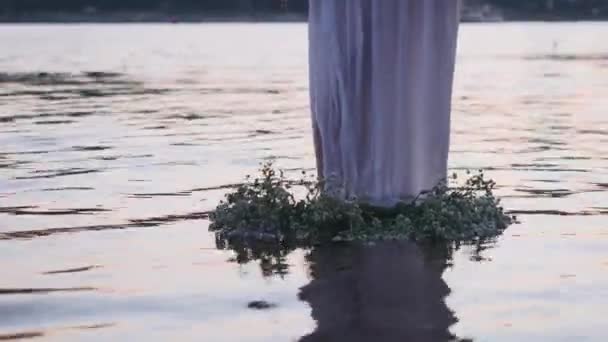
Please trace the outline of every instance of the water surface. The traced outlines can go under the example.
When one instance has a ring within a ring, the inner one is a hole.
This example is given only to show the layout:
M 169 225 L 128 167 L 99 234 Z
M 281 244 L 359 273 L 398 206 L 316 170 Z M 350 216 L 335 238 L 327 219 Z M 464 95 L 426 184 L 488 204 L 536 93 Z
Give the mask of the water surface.
M 104 341 L 109 339 L 243 341 L 323 340 L 333 336 L 360 336 L 376 331 L 389 339 L 410 337 L 407 321 L 426 328 L 421 333 L 444 333 L 457 318 L 452 334 L 477 341 L 605 341 L 608 307 L 608 89 L 608 23 L 510 24 L 463 25 L 455 86 L 451 169 L 483 169 L 498 182 L 505 206 L 520 216 L 521 224 L 511 227 L 498 241 L 482 248 L 464 247 L 439 263 L 410 245 L 298 250 L 286 255 L 243 258 L 229 250 L 217 250 L 215 238 L 207 232 L 206 214 L 230 187 L 255 170 L 262 159 L 276 158 L 280 166 L 295 172 L 314 168 L 314 159 L 308 114 L 306 30 L 305 24 L 98 25 L 0 25 L 0 117 L 0 339 L 79 340 Z M 247 308 L 251 301 L 265 301 L 275 306 L 265 311 Z

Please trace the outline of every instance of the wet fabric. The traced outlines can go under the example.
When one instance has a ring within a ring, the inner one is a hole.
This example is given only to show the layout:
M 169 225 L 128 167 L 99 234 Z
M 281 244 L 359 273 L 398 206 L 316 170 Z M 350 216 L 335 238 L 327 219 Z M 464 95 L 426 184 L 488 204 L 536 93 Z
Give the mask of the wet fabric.
M 454 0 L 310 0 L 309 36 L 311 107 L 317 164 L 320 176 L 340 186 L 348 197 L 353 196 L 377 205 L 389 206 L 403 200 L 408 200 L 433 187 L 446 177 L 450 135 L 451 98 L 459 18 L 459 2 Z

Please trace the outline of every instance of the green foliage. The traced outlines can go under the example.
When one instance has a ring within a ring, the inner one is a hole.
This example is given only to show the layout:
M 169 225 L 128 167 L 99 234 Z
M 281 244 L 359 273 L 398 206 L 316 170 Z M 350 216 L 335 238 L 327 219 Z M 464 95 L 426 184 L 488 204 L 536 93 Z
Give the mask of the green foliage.
M 484 178 L 483 171 L 471 177 L 461 186 L 449 187 L 446 181 L 411 203 L 401 203 L 392 208 L 379 208 L 337 195 L 339 190 L 331 190 L 327 183 L 310 181 L 305 174 L 301 181 L 291 181 L 280 171 L 276 171 L 270 163 L 262 165 L 260 178 L 247 178 L 247 182 L 228 194 L 211 215 L 210 230 L 225 238 L 243 238 L 257 240 L 315 243 L 330 241 L 371 241 L 391 239 L 406 239 L 424 242 L 465 242 L 496 237 L 515 219 L 505 214 L 493 192 L 496 182 Z M 296 199 L 293 189 L 303 187 L 307 194 L 301 199 Z M 452 182 L 457 181 L 454 175 Z

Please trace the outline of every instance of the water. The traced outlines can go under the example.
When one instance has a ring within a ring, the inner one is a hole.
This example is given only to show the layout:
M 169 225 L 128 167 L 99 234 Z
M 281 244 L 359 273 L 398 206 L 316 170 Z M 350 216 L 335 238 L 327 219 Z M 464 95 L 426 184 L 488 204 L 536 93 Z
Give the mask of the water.
M 249 261 L 228 250 L 218 250 L 205 218 L 229 186 L 255 170 L 262 159 L 276 158 L 281 167 L 295 171 L 315 167 L 308 115 L 306 29 L 304 24 L 120 25 L 0 25 L 0 213 L 0 339 L 36 338 L 49 341 L 151 340 L 268 341 L 296 340 L 307 335 L 306 341 L 384 334 L 390 338 L 434 335 L 451 327 L 452 334 L 477 341 L 605 341 L 608 310 L 608 47 L 608 23 L 510 24 L 463 25 L 455 86 L 451 167 L 455 171 L 482 168 L 499 183 L 505 206 L 518 214 L 522 224 L 511 227 L 498 241 L 479 250 L 467 246 L 454 253 L 449 267 L 408 245 L 297 250 L 285 256 Z M 249 309 L 247 304 L 260 299 L 276 306 L 267 310 Z M 409 335 L 416 325 L 421 335 Z

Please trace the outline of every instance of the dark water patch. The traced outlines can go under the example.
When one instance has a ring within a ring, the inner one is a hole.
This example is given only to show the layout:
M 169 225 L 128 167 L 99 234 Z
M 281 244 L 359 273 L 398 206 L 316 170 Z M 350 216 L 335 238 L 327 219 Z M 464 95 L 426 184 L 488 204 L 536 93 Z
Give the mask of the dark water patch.
M 586 169 L 564 168 L 550 168 L 552 169 L 544 168 L 516 168 L 512 170 L 523 171 L 533 171 L 554 172 L 564 172 L 583 173 L 587 173 L 591 171 Z M 508 170 L 510 169 L 504 168 L 494 168 L 497 170 Z
M 43 121 L 38 121 L 34 122 L 34 124 L 39 125 L 65 125 L 75 123 L 75 121 L 73 120 L 45 120 Z
M 591 171 L 586 169 L 564 168 L 543 168 L 515 167 L 517 168 L 511 167 L 504 167 L 486 166 L 481 167 L 453 167 L 449 170 L 462 171 L 469 171 L 473 169 L 482 169 L 485 171 L 521 171 L 552 172 L 550 173 L 557 172 L 587 173 Z
M 96 291 L 97 289 L 93 287 L 74 287 L 72 288 L 23 288 L 9 289 L 11 288 L 6 289 L 0 288 L 0 295 L 17 295 L 38 294 L 44 294 L 64 292 L 79 292 Z
M 38 338 L 43 337 L 47 334 L 47 332 L 37 331 L 29 331 L 25 332 L 22 332 L 6 334 L 0 334 L 0 341 L 18 341 L 22 340 Z M 62 328 L 52 329 L 49 333 L 73 330 L 92 330 L 108 328 L 116 326 L 116 323 L 100 323 L 98 324 L 81 325 L 75 326 Z
M 564 131 L 568 131 L 574 129 L 572 128 L 574 127 L 570 126 L 554 125 L 547 127 L 551 130 L 563 132 Z
M 151 193 L 129 194 L 128 197 L 131 198 L 135 198 L 148 199 L 158 197 L 186 197 L 191 196 L 192 193 L 188 191 L 183 191 L 185 192 L 164 193 Z
M 578 134 L 589 135 L 608 135 L 608 130 L 594 130 L 587 129 L 583 130 L 578 130 L 577 132 Z
M 73 146 L 70 150 L 82 152 L 98 151 L 102 151 L 112 149 L 112 147 L 108 146 L 96 145 L 98 146 L 93 145 L 91 146 Z
M 38 97 L 38 98 L 46 96 L 57 96 L 56 94 L 60 94 L 59 96 L 64 96 L 69 95 L 73 93 L 73 91 L 64 90 L 58 89 L 53 90 L 16 90 L 9 92 L 11 93 L 6 93 L 0 94 L 0 97 L 13 97 L 17 98 L 30 96 L 34 97 Z
M 160 95 L 168 93 L 172 91 L 171 89 L 137 88 L 92 88 L 88 89 L 79 89 L 74 92 L 84 98 L 110 97 L 117 96 L 123 96 L 127 95 L 131 96 L 146 95 Z
M 570 212 L 558 210 L 511 210 L 506 213 L 510 215 L 538 215 L 561 216 L 590 216 L 605 215 L 606 213 L 599 211 L 586 211 Z
M 149 167 L 156 166 L 198 166 L 198 163 L 194 161 L 170 161 L 172 162 L 168 162 L 152 163 L 145 165 Z
M 111 161 L 123 159 L 142 159 L 154 157 L 154 155 L 152 154 L 144 154 L 142 155 L 123 155 L 103 156 L 99 156 L 91 158 L 92 159 L 96 160 Z
M 92 187 L 60 187 L 58 188 L 50 188 L 42 189 L 41 191 L 46 192 L 50 192 L 69 191 L 91 191 L 96 189 Z
M 565 62 L 576 61 L 601 61 L 608 60 L 608 55 L 602 54 L 588 54 L 584 55 L 580 54 L 542 54 L 540 55 L 531 55 L 522 57 L 524 60 L 551 61 L 561 61 Z
M 481 140 L 481 141 L 486 142 L 510 142 L 513 140 L 510 138 L 486 138 Z
M 530 180 L 534 182 L 549 183 L 560 183 L 563 181 L 557 180 L 551 180 L 535 179 Z
M 199 120 L 208 118 L 210 117 L 198 114 L 191 113 L 193 114 L 182 114 L 172 115 L 165 118 L 168 119 L 173 119 L 184 120 L 188 121 Z
M 99 323 L 101 324 L 84 325 L 76 326 L 71 329 L 84 330 L 91 330 L 108 328 L 113 327 L 117 325 L 116 323 Z
M 38 338 L 43 337 L 46 335 L 42 332 L 33 331 L 29 332 L 24 332 L 9 334 L 0 334 L 0 341 L 13 341 Z
M 105 212 L 109 212 L 112 210 L 100 208 L 80 208 L 78 209 L 56 209 L 41 211 L 37 210 L 25 209 L 21 209 L 10 211 L 6 211 L 6 213 L 18 216 L 54 216 L 77 215 L 87 215 Z
M 88 111 L 81 111 L 79 112 L 72 112 L 66 113 L 63 115 L 70 117 L 83 117 L 88 116 L 101 114 L 99 113 Z
M 69 117 L 73 118 L 78 117 L 83 117 L 97 114 L 101 114 L 96 112 L 88 111 L 76 111 L 78 112 L 55 113 L 45 113 L 47 112 L 32 114 L 18 114 L 7 116 L 0 117 L 0 122 L 13 122 L 22 120 L 26 120 L 39 119 L 53 117 L 57 118 L 62 117 Z
M 11 213 L 15 211 L 24 210 L 35 209 L 39 207 L 35 206 L 16 206 L 14 207 L 0 207 L 0 213 Z
M 567 197 L 577 193 L 567 189 L 529 189 L 517 188 L 513 191 L 529 194 L 533 196 L 530 197 L 549 197 L 558 198 Z
M 192 143 L 184 142 L 181 142 L 177 143 L 171 143 L 170 146 L 177 146 L 188 147 L 197 146 L 201 146 L 201 144 Z
M 21 231 L 16 231 L 0 233 L 0 240 L 27 239 L 49 236 L 59 234 L 75 233 L 99 231 L 120 230 L 140 228 L 152 228 L 175 222 L 193 220 L 199 220 L 208 219 L 210 212 L 197 212 L 181 215 L 170 215 L 159 217 L 129 220 L 129 223 L 117 224 L 83 226 L 75 227 L 53 228 L 49 228 L 37 230 Z
M 197 89 L 197 92 L 204 95 L 223 94 L 236 94 L 243 95 L 250 94 L 248 95 L 255 94 L 273 94 L 273 95 L 282 93 L 277 89 L 248 87 L 250 88 L 224 88 L 210 87 L 208 88 L 201 88 Z
M 550 151 L 565 151 L 568 149 L 564 148 L 560 148 L 553 145 L 554 146 L 549 145 L 545 145 L 543 146 L 536 146 L 522 149 L 514 152 L 516 154 L 532 154 L 545 152 Z
M 174 91 L 174 89 L 166 88 L 143 88 L 141 89 L 137 89 L 125 94 L 118 94 L 121 95 L 136 95 L 134 96 L 141 95 L 162 95 L 170 93 Z
M 101 172 L 101 170 L 95 169 L 91 169 L 69 168 L 71 169 L 51 170 L 38 170 L 33 173 L 46 173 L 48 174 L 29 176 L 24 176 L 16 177 L 13 179 L 21 180 L 36 179 L 53 178 L 69 176 L 78 175 L 89 174 Z
M 514 163 L 510 165 L 512 166 L 510 167 L 517 168 L 550 168 L 556 167 L 560 166 L 556 164 L 544 163 Z
M 118 159 L 118 157 L 114 156 L 100 156 L 102 157 L 98 157 L 94 158 L 94 159 L 106 161 L 113 161 Z
M 15 83 L 37 85 L 78 84 L 78 83 L 71 80 L 71 74 L 67 73 L 40 72 L 28 73 L 10 73 L 0 72 L 0 83 Z
M 0 169 L 6 168 L 7 169 L 15 169 L 23 165 L 26 165 L 34 163 L 30 161 L 12 161 L 10 162 L 0 162 Z
M 210 212 L 206 211 L 204 212 L 198 212 L 181 215 L 168 215 L 164 216 L 141 219 L 133 219 L 129 220 L 130 223 L 135 224 L 159 224 L 157 225 L 182 221 L 199 220 L 208 219 Z
M 86 71 L 82 73 L 84 74 L 83 75 L 90 78 L 102 79 L 117 78 L 125 76 L 125 75 L 120 73 L 114 72 L 94 71 Z
M 253 301 L 247 304 L 247 308 L 254 310 L 267 310 L 275 308 L 279 305 L 262 300 L 256 300 L 258 301 Z
M 291 156 L 285 155 L 270 155 L 263 158 L 261 159 L 269 161 L 284 160 L 299 160 L 302 158 L 298 157 Z
M 168 128 L 168 126 L 164 125 L 160 125 L 156 126 L 148 126 L 141 129 L 148 130 L 164 130 Z
M 15 121 L 15 119 L 11 117 L 0 117 L 0 123 L 9 123 Z
M 229 184 L 217 186 L 198 188 L 194 188 L 196 189 L 189 190 L 189 192 L 202 192 L 209 191 L 222 190 L 238 188 L 238 187 L 243 185 L 243 183 L 236 183 L 234 184 Z
M 562 146 L 569 145 L 565 142 L 564 142 L 553 140 L 542 138 L 534 138 L 528 140 L 529 143 L 540 144 L 544 145 L 557 146 Z
M 159 224 L 140 225 L 136 224 L 117 224 L 115 225 L 99 225 L 75 227 L 59 228 L 50 228 L 38 230 L 5 232 L 7 233 L 0 233 L 0 240 L 27 239 L 50 236 L 58 234 L 87 232 L 113 230 L 122 230 L 132 228 L 146 228 L 159 226 Z
M 32 150 L 30 151 L 16 151 L 0 153 L 0 155 L 8 156 L 21 155 L 28 155 L 45 154 L 55 152 L 61 152 L 57 150 Z
M 276 133 L 270 130 L 262 129 L 258 129 L 254 131 L 248 136 L 250 137 L 254 137 L 264 135 L 269 135 L 274 134 Z
M 11 83 L 32 86 L 76 86 L 101 84 L 110 85 L 140 85 L 140 82 L 127 78 L 125 74 L 111 72 L 91 71 L 90 72 L 76 73 L 39 72 L 21 73 L 8 73 L 4 72 L 0 73 L 0 83 Z
M 63 270 L 56 270 L 44 272 L 41 274 L 48 275 L 66 274 L 75 273 L 79 273 L 89 271 L 94 269 L 101 268 L 101 266 L 95 265 L 91 265 L 93 266 L 88 266 L 76 268 L 67 269 Z
M 166 137 L 197 137 L 201 135 L 201 133 L 197 132 L 192 132 L 188 133 L 173 133 L 163 134 L 159 136 Z
M 104 97 L 113 96 L 119 94 L 121 94 L 115 91 L 109 92 L 108 90 L 94 89 L 80 89 L 82 90 L 78 90 L 78 94 L 82 97 L 88 98 L 93 97 Z
M 49 101 L 63 101 L 71 99 L 71 97 L 70 96 L 66 96 L 47 94 L 43 94 L 38 97 L 42 100 Z
M 564 157 L 550 158 L 543 158 L 546 160 L 556 159 L 561 160 L 592 160 L 592 158 L 591 157 L 577 156 L 562 156 Z

